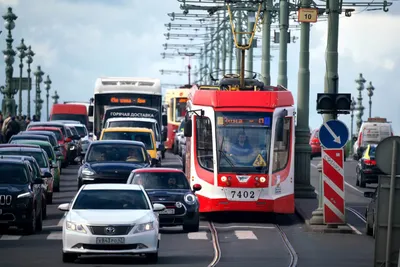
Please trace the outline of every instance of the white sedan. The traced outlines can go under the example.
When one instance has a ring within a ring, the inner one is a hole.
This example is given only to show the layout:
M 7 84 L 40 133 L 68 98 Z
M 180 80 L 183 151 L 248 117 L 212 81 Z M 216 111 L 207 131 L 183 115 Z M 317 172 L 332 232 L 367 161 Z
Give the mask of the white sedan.
M 164 210 L 165 206 L 161 204 L 151 204 L 151 202 L 141 185 L 113 184 L 91 184 L 93 185 L 83 185 L 71 203 L 61 204 L 57 209 L 68 212 L 66 213 L 63 225 L 62 242 L 63 262 L 74 262 L 81 255 L 117 254 L 134 255 L 144 255 L 150 263 L 156 263 L 158 259 L 159 237 L 159 224 L 158 215 L 156 212 Z

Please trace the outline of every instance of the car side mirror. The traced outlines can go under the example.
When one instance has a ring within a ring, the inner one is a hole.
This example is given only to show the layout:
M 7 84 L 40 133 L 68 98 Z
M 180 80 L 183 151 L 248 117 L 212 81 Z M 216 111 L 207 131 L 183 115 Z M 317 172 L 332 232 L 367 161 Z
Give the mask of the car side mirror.
M 369 198 L 373 198 L 374 194 L 374 192 L 364 192 L 364 197 Z
M 42 178 L 52 178 L 53 177 L 51 173 L 46 171 L 46 172 L 43 173 Z
M 152 167 L 157 165 L 158 161 L 157 159 L 153 158 L 151 160 L 151 165 Z
M 67 137 L 66 139 L 65 137 L 65 142 L 71 142 L 73 140 L 69 137 Z
M 36 178 L 33 182 L 35 184 L 44 184 L 44 180 L 40 178 Z
M 167 208 L 162 204 L 156 203 L 154 204 L 153 205 L 153 211 L 158 212 L 165 210 Z
M 66 203 L 59 205 L 58 208 L 60 211 L 69 211 L 70 207 L 70 204 L 69 203 Z
M 193 192 L 200 191 L 202 188 L 203 187 L 199 184 L 194 184 L 193 187 Z

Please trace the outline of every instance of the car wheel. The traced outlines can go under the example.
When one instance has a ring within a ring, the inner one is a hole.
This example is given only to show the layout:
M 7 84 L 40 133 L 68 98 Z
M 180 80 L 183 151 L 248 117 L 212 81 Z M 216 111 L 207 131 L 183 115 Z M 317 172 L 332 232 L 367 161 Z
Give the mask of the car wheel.
M 63 251 L 62 256 L 62 261 L 65 263 L 73 263 L 78 257 L 78 255 L 73 253 L 64 253 Z
M 53 193 L 47 193 L 46 196 L 46 200 L 47 204 L 52 204 L 53 202 Z
M 158 262 L 158 252 L 154 253 L 150 253 L 146 254 L 146 258 L 149 263 L 153 263 L 153 264 Z
M 42 231 L 43 225 L 43 214 L 41 209 L 39 216 L 36 217 L 36 231 L 40 231 L 38 232 Z
M 186 232 L 198 232 L 199 230 L 199 221 L 195 222 L 197 223 L 191 224 L 187 224 L 183 225 L 183 231 Z
M 30 222 L 25 225 L 24 224 L 23 230 L 24 234 L 29 235 L 34 234 L 36 231 L 36 220 L 37 222 L 36 216 L 36 212 L 34 208 L 32 211 L 32 215 L 31 222 Z

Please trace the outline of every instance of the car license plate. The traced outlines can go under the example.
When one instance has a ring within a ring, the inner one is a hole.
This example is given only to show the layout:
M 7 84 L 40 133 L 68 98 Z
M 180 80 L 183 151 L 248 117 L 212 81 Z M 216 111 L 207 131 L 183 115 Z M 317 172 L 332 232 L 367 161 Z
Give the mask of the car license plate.
M 161 214 L 166 214 L 170 215 L 175 214 L 175 209 L 166 209 L 158 213 Z
M 225 193 L 228 200 L 233 201 L 257 201 L 261 192 L 261 190 L 259 189 L 225 189 Z
M 96 244 L 125 244 L 125 238 L 123 237 L 100 237 L 96 238 Z

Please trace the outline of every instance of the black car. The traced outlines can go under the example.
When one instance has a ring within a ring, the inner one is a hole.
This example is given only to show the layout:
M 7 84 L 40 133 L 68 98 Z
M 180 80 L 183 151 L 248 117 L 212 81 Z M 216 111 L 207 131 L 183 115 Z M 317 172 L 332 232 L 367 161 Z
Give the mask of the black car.
M 127 180 L 132 170 L 139 168 L 143 168 L 150 167 L 156 163 L 149 156 L 143 143 L 135 141 L 107 140 L 107 141 L 101 140 L 103 141 L 93 141 L 90 145 L 78 173 L 78 188 L 87 183 L 126 183 Z
M 36 140 L 50 142 L 49 137 L 40 135 L 33 134 L 27 135 L 21 135 L 17 134 L 19 135 L 14 135 L 10 138 L 9 143 L 12 143 L 12 141 L 19 140 Z
M 375 153 L 377 145 L 375 145 L 369 144 L 363 152 L 362 156 L 359 160 L 356 169 L 356 186 L 361 186 L 359 187 L 365 188 L 367 183 L 368 184 L 373 183 L 378 183 L 378 176 L 383 174 L 383 173 L 378 167 L 376 164 L 375 155 Z
M 185 175 L 181 170 L 169 168 L 148 168 L 146 169 L 137 169 L 132 172 L 127 182 L 129 184 L 139 184 L 143 186 L 147 193 L 152 203 L 159 203 L 165 205 L 166 209 L 159 213 L 160 226 L 183 226 L 183 230 L 187 232 L 197 232 L 199 229 L 199 203 L 197 197 L 195 196 L 195 192 L 201 190 L 201 184 L 195 184 L 192 190 Z
M 47 215 L 47 186 L 46 179 L 51 178 L 52 178 L 52 173 L 48 172 L 47 171 L 43 173 L 34 157 L 30 156 L 9 155 L 0 155 L 0 159 L 15 159 L 20 160 L 29 161 L 30 164 L 33 170 L 34 179 L 43 179 L 44 181 L 42 192 L 42 199 L 43 197 L 42 206 L 42 215 L 43 219 L 46 219 Z M 52 199 L 50 199 L 50 203 L 48 204 L 51 204 Z
M 11 226 L 22 228 L 25 234 L 31 234 L 42 230 L 42 200 L 42 184 L 45 182 L 40 178 L 34 177 L 33 169 L 29 161 L 16 159 L 0 159 L 0 218 L 2 230 L 6 230 Z

